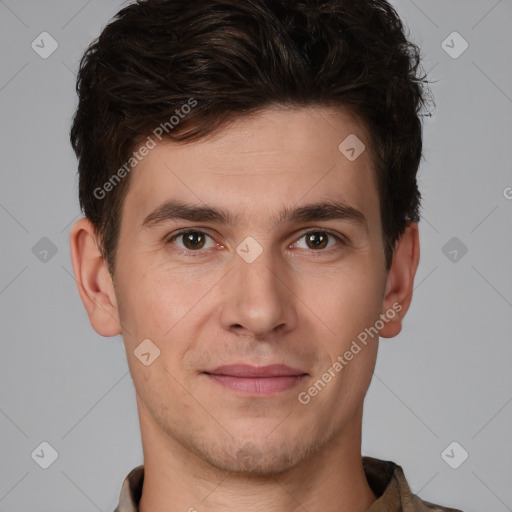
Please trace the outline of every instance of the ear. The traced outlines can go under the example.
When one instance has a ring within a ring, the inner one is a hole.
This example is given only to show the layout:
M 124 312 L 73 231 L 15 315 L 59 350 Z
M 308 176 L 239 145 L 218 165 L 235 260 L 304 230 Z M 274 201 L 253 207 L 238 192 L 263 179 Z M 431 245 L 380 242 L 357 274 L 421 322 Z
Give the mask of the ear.
M 90 322 L 95 331 L 102 336 L 109 337 L 121 334 L 122 330 L 120 322 L 114 285 L 108 269 L 107 263 L 103 258 L 99 247 L 95 228 L 87 218 L 81 218 L 73 226 L 70 233 L 70 245 L 72 262 L 75 278 L 80 296 L 89 317 Z
M 389 319 L 380 331 L 379 336 L 386 338 L 390 338 L 399 334 L 402 328 L 402 321 L 409 308 L 412 298 L 414 279 L 418 265 L 420 256 L 419 237 L 419 232 L 417 223 L 409 222 L 404 232 L 398 241 L 395 247 L 392 263 L 388 274 L 384 296 L 382 314 L 389 313 L 385 316 Z M 391 311 L 397 312 L 391 319 Z

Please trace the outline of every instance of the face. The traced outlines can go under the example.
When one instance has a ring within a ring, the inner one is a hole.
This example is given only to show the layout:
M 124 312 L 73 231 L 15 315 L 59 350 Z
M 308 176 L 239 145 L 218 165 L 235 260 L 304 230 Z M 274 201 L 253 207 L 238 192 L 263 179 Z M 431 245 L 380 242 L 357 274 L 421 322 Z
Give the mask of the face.
M 130 186 L 123 206 L 120 236 L 116 259 L 115 294 L 130 370 L 134 382 L 141 421 L 151 429 L 152 442 L 182 447 L 219 469 L 269 472 L 287 470 L 350 430 L 358 423 L 363 400 L 371 379 L 377 352 L 377 337 L 362 345 L 358 336 L 377 321 L 383 311 L 386 275 L 378 192 L 369 152 L 369 142 L 362 126 L 349 117 L 326 108 L 305 108 L 292 110 L 266 109 L 256 116 L 241 118 L 207 140 L 185 144 L 159 143 L 132 171 Z M 353 161 L 337 147 L 350 135 L 355 135 L 367 148 Z M 147 362 L 160 353 L 147 367 L 134 354 L 144 339 Z

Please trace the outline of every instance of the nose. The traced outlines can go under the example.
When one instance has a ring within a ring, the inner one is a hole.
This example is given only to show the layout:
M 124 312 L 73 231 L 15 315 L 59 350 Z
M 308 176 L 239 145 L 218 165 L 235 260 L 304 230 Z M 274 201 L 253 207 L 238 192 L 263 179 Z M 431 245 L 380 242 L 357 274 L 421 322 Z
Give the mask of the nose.
M 297 317 L 295 298 L 290 277 L 282 261 L 278 261 L 278 257 L 273 257 L 270 250 L 265 250 L 255 260 L 249 263 L 237 254 L 234 255 L 234 267 L 222 282 L 224 299 L 221 315 L 222 328 L 228 331 L 249 336 L 260 339 L 267 339 L 276 335 L 280 336 L 296 327 Z

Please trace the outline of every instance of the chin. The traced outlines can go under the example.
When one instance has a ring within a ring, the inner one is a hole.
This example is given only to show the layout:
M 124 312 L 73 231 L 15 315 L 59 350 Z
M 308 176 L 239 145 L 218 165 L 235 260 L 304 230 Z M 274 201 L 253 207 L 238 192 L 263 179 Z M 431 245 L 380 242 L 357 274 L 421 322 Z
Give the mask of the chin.
M 271 475 L 277 475 L 290 470 L 308 458 L 315 450 L 316 443 L 305 444 L 297 439 L 292 443 L 279 440 L 271 442 L 264 438 L 259 440 L 235 442 L 227 446 L 220 446 L 209 443 L 207 449 L 199 449 L 201 458 L 213 466 L 221 470 L 255 477 L 267 477 Z

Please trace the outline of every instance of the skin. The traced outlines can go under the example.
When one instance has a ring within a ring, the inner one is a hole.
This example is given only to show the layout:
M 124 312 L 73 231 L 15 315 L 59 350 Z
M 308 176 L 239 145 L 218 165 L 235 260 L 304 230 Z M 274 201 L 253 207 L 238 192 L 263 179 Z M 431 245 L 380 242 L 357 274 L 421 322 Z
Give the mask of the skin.
M 346 351 L 361 332 L 398 303 L 402 309 L 380 329 L 380 338 L 397 336 L 410 303 L 419 256 L 418 226 L 411 222 L 396 246 L 391 269 L 386 273 L 378 195 L 366 132 L 358 120 L 325 107 L 288 109 L 267 109 L 229 124 L 209 138 L 187 144 L 160 143 L 135 167 L 124 203 L 114 282 L 98 249 L 99 242 L 93 227 L 85 217 L 74 223 L 70 237 L 72 260 L 78 289 L 93 328 L 102 336 L 123 335 L 130 372 L 135 386 L 144 455 L 145 477 L 140 507 L 141 512 L 208 511 L 366 511 L 376 498 L 368 484 L 361 464 L 361 430 L 364 398 L 372 377 L 378 350 L 377 335 L 305 406 L 297 399 Z M 308 374 L 295 388 L 265 396 L 249 396 L 227 389 L 201 373 L 222 364 L 245 363 L 257 366 L 283 362 Z M 164 201 L 172 198 L 195 204 L 221 207 L 243 217 L 232 226 L 209 221 L 170 220 L 147 229 L 141 226 L 145 217 Z M 343 219 L 273 224 L 272 217 L 284 207 L 296 207 L 324 200 L 342 201 L 361 211 L 367 219 L 368 233 L 359 224 Z M 355 134 L 368 148 L 355 160 L 350 162 L 337 147 L 350 134 Z M 160 356 L 146 367 L 133 353 L 143 339 L 149 339 L 160 349 Z M 264 251 L 250 264 L 235 252 L 238 245 L 250 235 Z M 325 230 L 347 237 L 347 245 L 331 237 L 324 249 L 308 244 L 305 234 Z M 190 246 L 181 236 L 166 244 L 166 237 L 183 228 L 196 228 L 209 235 Z

